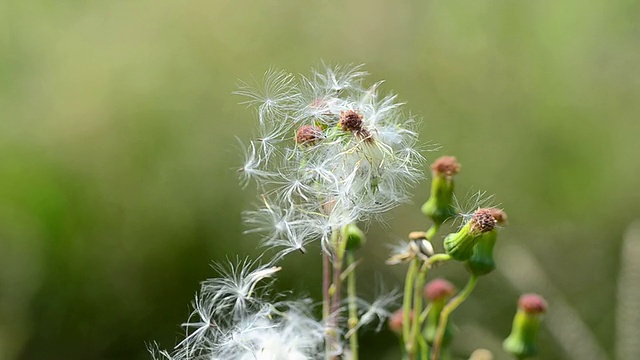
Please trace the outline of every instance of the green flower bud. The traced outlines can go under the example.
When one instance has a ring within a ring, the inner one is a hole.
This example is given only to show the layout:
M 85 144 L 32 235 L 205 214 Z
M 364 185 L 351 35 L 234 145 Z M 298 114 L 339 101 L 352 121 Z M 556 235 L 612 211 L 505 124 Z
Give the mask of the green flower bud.
M 443 279 L 435 279 L 426 284 L 424 291 L 424 297 L 431 303 L 431 309 L 429 312 L 425 321 L 425 327 L 423 333 L 425 339 L 429 345 L 432 345 L 435 339 L 441 312 L 448 301 L 456 292 L 455 286 L 448 281 Z M 442 346 L 446 348 L 450 342 L 453 336 L 453 333 L 451 323 L 448 323 L 445 328 Z
M 493 251 L 497 237 L 497 230 L 494 229 L 481 235 L 480 236 L 473 248 L 472 254 L 466 264 L 467 270 L 477 276 L 485 275 L 493 271 L 496 267 L 493 255 Z M 506 223 L 506 215 L 502 210 L 493 208 L 490 211 L 497 224 L 503 225 L 502 224 Z
M 344 231 L 344 235 L 346 239 L 346 243 L 345 248 L 348 251 L 354 251 L 362 247 L 366 243 L 366 238 L 364 232 L 354 224 L 350 224 L 345 227 Z
M 469 272 L 477 276 L 485 275 L 493 271 L 496 267 L 493 255 L 493 251 L 497 237 L 497 232 L 495 229 L 480 236 L 473 248 L 471 257 L 467 260 L 466 267 Z
M 446 220 L 452 217 L 456 214 L 452 204 L 454 188 L 453 176 L 460 171 L 460 166 L 455 157 L 449 156 L 444 156 L 437 159 L 431 166 L 433 177 L 430 197 L 423 205 L 421 209 L 424 215 L 430 217 L 438 226 Z
M 497 222 L 493 216 L 491 209 L 478 209 L 471 218 L 458 232 L 447 235 L 444 240 L 444 246 L 445 250 L 453 259 L 461 261 L 467 260 L 472 256 L 474 247 L 480 238 L 480 236 L 493 230 Z
M 546 313 L 547 306 L 546 302 L 541 296 L 534 294 L 528 294 L 521 296 L 518 304 L 519 308 L 514 318 L 512 328 L 511 334 L 504 340 L 503 345 L 504 350 L 512 354 L 520 359 L 531 357 L 536 355 L 537 351 L 536 340 L 538 332 L 541 314 Z

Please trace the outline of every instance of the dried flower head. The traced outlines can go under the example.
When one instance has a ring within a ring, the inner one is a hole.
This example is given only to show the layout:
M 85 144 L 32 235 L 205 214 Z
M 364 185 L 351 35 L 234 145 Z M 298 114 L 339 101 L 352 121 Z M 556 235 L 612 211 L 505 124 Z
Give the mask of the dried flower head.
M 303 125 L 298 128 L 295 139 L 296 143 L 300 145 L 313 145 L 322 139 L 322 130 L 320 127 L 313 125 Z
M 471 234 L 480 234 L 488 232 L 494 229 L 498 221 L 493 217 L 494 211 L 491 209 L 478 209 L 473 215 L 470 221 L 471 225 Z

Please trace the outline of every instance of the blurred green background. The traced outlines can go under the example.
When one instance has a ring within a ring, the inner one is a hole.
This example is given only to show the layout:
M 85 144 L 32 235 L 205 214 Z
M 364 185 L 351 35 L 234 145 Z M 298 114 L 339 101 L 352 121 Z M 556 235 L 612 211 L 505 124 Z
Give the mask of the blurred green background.
M 537 274 L 526 282 L 549 298 L 550 306 L 565 301 L 594 337 L 565 340 L 546 328 L 541 332 L 541 359 L 572 359 L 566 347 L 594 346 L 613 358 L 616 339 L 616 290 L 623 233 L 640 211 L 640 42 L 640 2 L 607 0 L 471 1 L 355 1 L 207 0 L 56 1 L 0 0 L 0 359 L 148 359 L 144 343 L 155 340 L 168 349 L 178 340 L 191 300 L 201 280 L 212 275 L 210 261 L 256 254 L 257 237 L 242 236 L 241 210 L 252 208 L 256 191 L 238 187 L 236 170 L 242 159 L 236 138 L 250 140 L 257 119 L 232 94 L 239 79 L 259 78 L 270 66 L 304 74 L 321 60 L 331 63 L 366 63 L 371 82 L 386 79 L 383 90 L 394 91 L 423 122 L 421 137 L 425 144 L 440 144 L 443 150 L 426 154 L 430 160 L 442 154 L 455 154 L 463 165 L 458 188 L 489 191 L 509 214 L 510 226 L 502 232 L 498 247 L 515 246 L 537 262 Z M 498 271 L 482 280 L 476 294 L 453 316 L 460 329 L 455 353 L 462 355 L 481 345 L 495 350 L 498 359 L 506 359 L 497 342 L 508 334 L 519 290 Z M 371 226 L 361 280 L 368 285 L 380 272 L 388 286 L 401 286 L 403 269 L 384 266 L 388 243 L 428 224 L 418 210 L 428 193 L 427 179 L 415 191 L 415 202 L 392 211 L 386 226 Z M 277 286 L 319 298 L 320 262 L 317 250 L 304 255 L 294 253 L 287 258 Z M 397 359 L 396 341 L 388 331 L 377 334 L 363 333 L 365 359 Z M 463 269 L 451 266 L 438 271 L 462 287 L 466 277 Z

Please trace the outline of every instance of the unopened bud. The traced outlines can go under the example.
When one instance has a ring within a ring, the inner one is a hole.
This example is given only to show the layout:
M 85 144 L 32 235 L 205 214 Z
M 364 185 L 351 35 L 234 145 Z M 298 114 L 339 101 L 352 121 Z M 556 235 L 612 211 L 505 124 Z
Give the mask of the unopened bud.
M 496 269 L 495 261 L 493 257 L 493 251 L 497 237 L 497 230 L 493 230 L 480 236 L 473 248 L 471 257 L 466 261 L 466 267 L 469 272 L 477 276 L 485 275 Z
M 536 342 L 541 315 L 547 311 L 547 303 L 541 296 L 534 294 L 526 294 L 520 297 L 518 305 L 518 310 L 514 318 L 511 333 L 503 342 L 503 346 L 504 350 L 521 359 L 529 357 L 535 356 L 537 352 L 537 347 Z
M 456 292 L 455 286 L 448 281 L 443 279 L 435 279 L 426 284 L 424 291 L 425 298 L 429 300 L 431 307 L 426 319 L 423 335 L 428 344 L 432 344 L 435 340 L 442 310 L 448 301 Z M 442 346 L 446 348 L 450 342 L 453 336 L 453 333 L 450 322 L 446 324 Z
M 423 205 L 421 209 L 422 213 L 431 218 L 436 224 L 440 225 L 449 218 L 455 216 L 455 211 L 452 204 L 453 199 L 454 187 L 453 176 L 460 171 L 460 165 L 454 156 L 444 156 L 439 158 L 433 163 L 432 167 L 433 180 L 432 180 L 430 197 Z
M 402 308 L 401 308 L 397 310 L 389 317 L 388 323 L 389 329 L 393 332 L 398 335 L 401 335 L 403 330 L 403 320 L 404 312 Z
M 344 228 L 344 233 L 346 237 L 346 242 L 345 249 L 348 251 L 354 251 L 362 247 L 366 241 L 366 238 L 364 232 L 354 224 L 349 224 Z
M 493 251 L 497 238 L 497 229 L 494 229 L 481 235 L 474 246 L 472 254 L 466 264 L 467 270 L 477 276 L 485 275 L 493 271 L 496 267 L 493 255 Z M 492 208 L 487 209 L 497 224 L 505 224 L 507 217 L 505 212 L 499 209 Z
M 444 239 L 444 246 L 445 250 L 453 259 L 461 261 L 467 260 L 472 256 L 474 247 L 482 235 L 491 231 L 495 228 L 496 222 L 489 209 L 478 209 L 471 218 L 458 232 L 450 234 Z
M 455 294 L 456 290 L 455 286 L 450 282 L 444 279 L 438 278 L 433 280 L 426 284 L 424 288 L 424 297 L 431 302 L 445 302 L 449 299 Z

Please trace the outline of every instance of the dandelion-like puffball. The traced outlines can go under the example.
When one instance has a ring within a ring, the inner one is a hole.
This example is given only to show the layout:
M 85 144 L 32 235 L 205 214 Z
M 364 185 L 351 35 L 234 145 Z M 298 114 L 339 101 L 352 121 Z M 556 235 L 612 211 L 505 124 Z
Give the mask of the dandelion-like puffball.
M 245 147 L 246 160 L 239 170 L 242 185 L 253 182 L 263 196 L 258 209 L 245 213 L 245 219 L 250 228 L 248 232 L 262 233 L 262 243 L 269 248 L 275 248 L 283 255 L 297 250 L 303 252 L 309 242 L 320 240 L 326 250 L 332 233 L 350 224 L 380 217 L 385 212 L 408 199 L 407 188 L 422 178 L 420 168 L 424 160 L 417 149 L 416 121 L 413 117 L 404 113 L 395 95 L 380 96 L 378 91 L 381 81 L 368 87 L 363 84 L 366 74 L 360 66 L 334 67 L 324 66 L 311 72 L 311 76 L 297 76 L 281 71 L 267 71 L 262 82 L 252 85 L 243 82 L 238 93 L 247 99 L 244 103 L 257 111 L 257 137 Z

